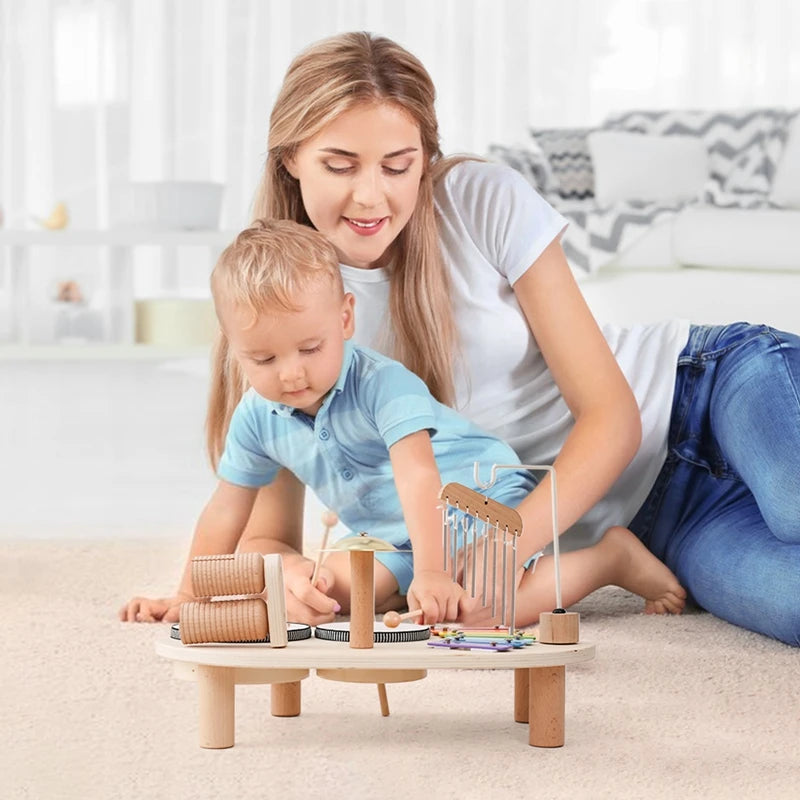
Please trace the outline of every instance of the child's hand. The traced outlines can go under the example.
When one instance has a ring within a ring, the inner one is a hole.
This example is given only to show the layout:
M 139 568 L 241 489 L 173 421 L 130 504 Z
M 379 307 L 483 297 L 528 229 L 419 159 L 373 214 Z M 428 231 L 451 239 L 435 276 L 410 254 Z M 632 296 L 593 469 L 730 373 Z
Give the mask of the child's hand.
M 154 622 L 158 621 L 169 622 L 177 622 L 179 618 L 180 607 L 183 602 L 191 601 L 193 598 L 187 595 L 177 595 L 172 597 L 156 598 L 135 597 L 121 607 L 118 615 L 121 622 Z
M 408 590 L 407 599 L 410 610 L 420 608 L 423 612 L 423 618 L 420 622 L 427 625 L 445 621 L 457 620 L 459 611 L 459 604 L 465 595 L 465 590 L 452 580 L 451 576 L 444 571 L 431 569 L 416 572 Z
M 486 605 L 483 604 L 483 594 L 482 589 L 476 589 L 476 596 L 471 598 L 467 591 L 460 603 L 460 611 L 458 619 L 464 626 L 473 627 L 490 627 L 502 625 L 503 593 L 502 570 L 498 567 L 498 574 L 494 581 L 496 589 L 494 601 L 495 615 L 492 614 L 492 601 L 491 590 L 492 582 L 491 573 L 487 577 Z M 506 591 L 506 625 L 510 614 L 511 590 L 510 583 L 512 579 L 511 573 L 509 569 Z M 518 589 L 521 581 L 525 574 L 525 570 L 519 566 L 513 579 Z M 477 574 L 481 574 L 481 566 Z
M 334 580 L 333 573 L 323 565 L 319 570 L 316 586 L 311 586 L 311 579 L 314 569 L 314 562 L 304 557 L 284 554 L 283 558 L 284 580 L 286 599 L 287 616 L 290 621 L 313 625 L 331 622 L 340 608 L 336 600 L 327 596 L 326 592 L 333 586 Z

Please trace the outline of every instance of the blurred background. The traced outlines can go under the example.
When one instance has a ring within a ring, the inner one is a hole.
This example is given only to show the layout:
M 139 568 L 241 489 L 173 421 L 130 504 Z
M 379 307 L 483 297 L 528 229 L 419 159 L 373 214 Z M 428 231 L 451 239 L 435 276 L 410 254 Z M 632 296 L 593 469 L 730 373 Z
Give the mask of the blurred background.
M 610 112 L 631 108 L 719 108 L 795 104 L 800 94 L 800 6 L 791 0 L 355 0 L 29 0 L 0 0 L 0 200 L 8 228 L 28 227 L 31 214 L 45 217 L 56 200 L 67 202 L 75 228 L 107 227 L 116 187 L 128 181 L 210 181 L 225 184 L 220 225 L 228 230 L 244 224 L 264 156 L 269 112 L 290 59 L 312 41 L 343 30 L 371 30 L 392 37 L 423 60 L 437 87 L 443 150 L 485 153 L 490 143 L 523 141 L 529 126 L 596 125 Z
M 345 30 L 371 30 L 395 39 L 422 59 L 436 83 L 443 151 L 486 154 L 492 144 L 525 145 L 531 128 L 595 126 L 613 112 L 632 109 L 787 107 L 800 99 L 800 4 L 785 0 L 169 0 L 0 0 L 0 479 L 0 536 L 163 535 L 166 530 L 187 534 L 213 479 L 202 452 L 208 345 L 214 326 L 207 299 L 207 276 L 218 251 L 249 219 L 251 201 L 264 162 L 269 112 L 288 63 L 301 48 L 318 39 Z

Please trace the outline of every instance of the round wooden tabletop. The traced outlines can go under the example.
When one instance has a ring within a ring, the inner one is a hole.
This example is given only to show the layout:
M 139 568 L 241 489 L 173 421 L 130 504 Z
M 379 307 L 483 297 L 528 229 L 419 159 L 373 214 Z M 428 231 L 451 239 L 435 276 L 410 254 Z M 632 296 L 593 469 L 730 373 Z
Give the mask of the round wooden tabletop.
M 209 666 L 262 669 L 508 669 L 559 666 L 589 661 L 595 657 L 595 644 L 586 642 L 566 645 L 543 644 L 536 642 L 527 646 L 500 652 L 481 650 L 458 650 L 429 646 L 426 641 L 382 643 L 371 648 L 353 649 L 346 642 L 326 641 L 314 638 L 289 643 L 288 647 L 274 648 L 266 644 L 234 644 L 188 645 L 163 634 L 155 641 L 156 654 L 171 660 Z

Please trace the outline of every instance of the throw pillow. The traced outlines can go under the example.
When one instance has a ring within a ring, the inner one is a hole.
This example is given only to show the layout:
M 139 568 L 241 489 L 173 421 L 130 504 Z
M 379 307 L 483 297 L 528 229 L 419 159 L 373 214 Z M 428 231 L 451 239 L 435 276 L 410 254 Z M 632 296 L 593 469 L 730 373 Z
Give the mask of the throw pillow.
M 535 189 L 541 194 L 545 195 L 557 190 L 553 174 L 547 157 L 542 150 L 534 141 L 527 146 L 508 146 L 493 144 L 489 146 L 488 153 L 490 158 L 505 164 L 522 173 Z
M 775 205 L 790 208 L 800 208 L 800 113 L 794 118 L 786 144 L 777 166 L 770 196 L 770 201 Z
M 602 126 L 607 129 L 632 131 L 654 135 L 690 135 L 698 137 L 705 143 L 709 156 L 709 176 L 722 193 L 767 193 L 786 133 L 786 124 L 789 114 L 786 110 L 775 108 L 721 111 L 705 110 L 634 111 L 610 116 Z
M 584 199 L 594 196 L 594 176 L 587 138 L 590 128 L 559 128 L 531 129 L 531 136 L 547 157 L 554 179 L 554 190 L 562 197 L 568 199 Z
M 708 155 L 702 140 L 692 136 L 663 136 L 615 131 L 594 131 L 587 136 L 594 169 L 595 195 L 598 206 L 607 207 L 619 201 L 643 201 L 673 204 L 694 199 L 701 194 L 708 172 Z

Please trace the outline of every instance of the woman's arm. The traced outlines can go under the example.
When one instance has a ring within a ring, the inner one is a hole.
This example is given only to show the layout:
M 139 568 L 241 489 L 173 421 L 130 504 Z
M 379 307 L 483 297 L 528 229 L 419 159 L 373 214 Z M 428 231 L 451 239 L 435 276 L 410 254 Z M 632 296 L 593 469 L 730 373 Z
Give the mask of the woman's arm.
M 558 484 L 558 510 L 560 533 L 568 528 L 605 495 L 637 452 L 641 439 L 641 417 L 635 397 L 604 338 L 571 273 L 559 241 L 555 239 L 514 285 L 514 290 L 535 339 L 562 395 L 576 421 L 554 463 Z M 536 553 L 551 541 L 549 478 L 547 478 L 518 506 L 527 530 L 520 544 L 524 557 Z
M 186 563 L 178 589 L 174 596 L 157 598 L 134 597 L 119 610 L 120 621 L 138 622 L 152 622 L 160 620 L 171 623 L 178 620 L 181 603 L 194 599 L 191 578 L 191 563 L 194 556 L 232 553 L 246 524 L 256 496 L 256 490 L 233 485 L 221 480 L 198 519 Z
M 220 480 L 214 492 L 198 518 L 189 553 L 177 594 L 179 596 L 192 597 L 191 569 L 192 559 L 197 556 L 233 553 L 244 529 L 254 504 L 258 490 L 239 486 Z

